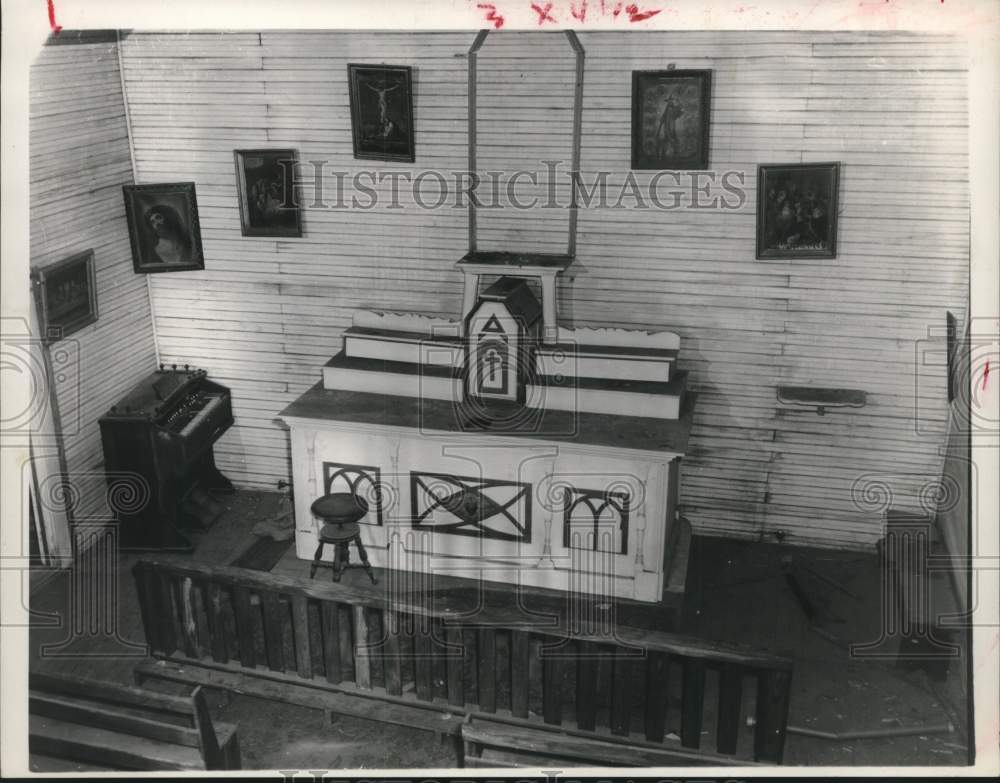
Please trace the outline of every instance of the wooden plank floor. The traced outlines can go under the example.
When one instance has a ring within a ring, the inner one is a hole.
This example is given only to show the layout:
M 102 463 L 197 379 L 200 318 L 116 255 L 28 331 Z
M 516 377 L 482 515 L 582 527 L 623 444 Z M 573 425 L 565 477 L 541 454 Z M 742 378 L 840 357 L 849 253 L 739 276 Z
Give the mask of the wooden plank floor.
M 695 537 L 684 615 L 679 621 L 675 609 L 651 610 L 650 605 L 621 603 L 616 618 L 622 624 L 679 631 L 789 653 L 795 658 L 790 724 L 834 732 L 939 722 L 946 717 L 960 723 L 966 707 L 957 662 L 950 667 L 946 682 L 935 684 L 894 671 L 893 662 L 853 659 L 842 647 L 810 630 L 817 623 L 843 644 L 877 639 L 880 612 L 878 562 L 875 556 Z M 212 700 L 216 718 L 239 724 L 245 769 L 307 768 L 312 769 L 448 767 L 454 765 L 452 748 L 438 745 L 424 732 L 344 716 L 332 725 L 315 710 L 243 696 Z M 137 556 L 124 554 L 113 571 L 117 585 L 106 570 L 92 584 L 114 586 L 116 599 L 102 608 L 118 635 L 84 634 L 61 646 L 71 636 L 72 622 L 84 619 L 70 611 L 72 586 L 67 574 L 55 575 L 32 593 L 32 611 L 64 620 L 61 627 L 34 627 L 31 632 L 31 669 L 76 674 L 130 684 L 134 665 L 145 659 L 144 640 L 130 570 Z M 786 765 L 920 764 L 935 765 L 965 763 L 964 735 L 960 724 L 956 733 L 839 743 L 790 734 L 786 749 Z M 192 558 L 205 563 L 229 563 L 256 540 L 249 530 L 259 521 L 277 516 L 285 508 L 280 495 L 241 491 L 227 501 L 228 510 L 199 540 Z M 810 622 L 783 578 L 781 559 L 788 557 L 847 587 L 856 598 L 815 581 L 803 583 L 820 615 Z M 273 572 L 307 578 L 309 564 L 288 551 Z M 466 584 L 453 577 L 434 581 L 437 593 L 477 600 Z M 344 581 L 382 596 L 391 580 L 381 571 L 379 586 L 371 586 L 362 570 L 347 572 Z M 486 585 L 480 593 L 486 606 L 510 606 L 511 592 Z M 552 598 L 534 590 L 525 600 L 531 611 L 552 611 Z M 712 696 L 706 700 L 705 730 L 714 726 Z M 316 579 L 330 579 L 329 569 L 322 569 Z
M 132 566 L 141 557 L 140 553 L 120 552 L 116 559 L 117 567 L 110 569 L 85 557 L 80 570 L 72 579 L 68 572 L 56 572 L 32 593 L 31 608 L 35 613 L 60 621 L 57 627 L 33 627 L 30 634 L 32 670 L 69 674 L 84 674 L 93 678 L 131 684 L 134 664 L 147 659 L 139 609 L 131 573 Z M 227 510 L 210 529 L 196 534 L 196 549 L 190 556 L 198 562 L 227 564 L 260 539 L 249 532 L 257 522 L 274 517 L 286 508 L 283 496 L 275 493 L 241 492 L 224 499 Z M 99 621 L 97 633 L 90 632 L 94 619 Z

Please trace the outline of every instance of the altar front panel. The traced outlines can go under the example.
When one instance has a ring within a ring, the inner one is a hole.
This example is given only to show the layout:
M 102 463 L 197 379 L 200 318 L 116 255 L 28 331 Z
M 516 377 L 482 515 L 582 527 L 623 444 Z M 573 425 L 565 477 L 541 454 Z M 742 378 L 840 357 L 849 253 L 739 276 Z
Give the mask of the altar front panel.
M 312 500 L 329 491 L 354 491 L 368 502 L 369 511 L 361 521 L 361 534 L 373 566 L 412 572 L 430 573 L 648 601 L 662 599 L 664 547 L 673 518 L 670 456 L 651 459 L 649 454 L 523 438 L 513 439 L 484 434 L 436 435 L 396 427 L 362 426 L 328 420 L 312 422 L 290 420 L 296 507 L 296 553 L 301 559 L 313 558 L 319 525 L 308 510 Z

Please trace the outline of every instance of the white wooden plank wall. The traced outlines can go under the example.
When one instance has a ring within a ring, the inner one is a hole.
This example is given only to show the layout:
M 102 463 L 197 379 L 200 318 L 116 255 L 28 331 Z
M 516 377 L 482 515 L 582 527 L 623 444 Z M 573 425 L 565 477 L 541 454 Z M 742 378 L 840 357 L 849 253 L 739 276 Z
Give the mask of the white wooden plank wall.
M 701 532 L 753 535 L 784 531 L 788 542 L 845 545 L 870 543 L 879 536 L 882 499 L 873 481 L 886 483 L 895 507 L 920 508 L 920 488 L 939 474 L 942 438 L 917 434 L 916 421 L 917 342 L 944 325 L 946 308 L 964 312 L 968 258 L 966 66 L 960 46 L 943 38 L 873 34 L 742 33 L 580 34 L 587 58 L 584 92 L 582 171 L 629 170 L 630 72 L 668 67 L 713 69 L 711 168 L 746 171 L 747 203 L 739 210 L 630 211 L 581 210 L 578 257 L 587 272 L 576 279 L 570 305 L 576 315 L 589 321 L 615 320 L 637 326 L 668 326 L 682 336 L 682 360 L 701 396 L 681 490 L 684 512 Z M 832 260 L 758 261 L 754 259 L 757 163 L 841 161 L 839 256 Z M 778 384 L 853 388 L 868 391 L 868 407 L 815 414 L 776 404 Z M 947 412 L 944 367 L 920 369 L 921 412 L 932 411 L 942 423 Z M 859 479 L 871 492 L 859 508 L 851 489 Z M 640 185 L 654 172 L 635 172 Z
M 922 487 L 940 473 L 945 405 L 944 367 L 918 367 L 918 342 L 943 325 L 945 309 L 964 314 L 968 257 L 966 64 L 961 46 L 943 37 L 863 33 L 590 33 L 579 33 L 586 55 L 581 169 L 585 178 L 609 169 L 609 186 L 621 185 L 629 171 L 631 70 L 675 67 L 713 69 L 711 168 L 745 171 L 746 202 L 737 210 L 580 210 L 576 277 L 560 291 L 561 314 L 580 324 L 675 329 L 682 337 L 682 361 L 701 396 L 681 496 L 684 512 L 702 533 L 755 537 L 784 530 L 788 543 L 865 547 L 880 535 L 881 502 L 852 500 L 851 486 L 866 476 L 886 482 L 894 507 L 918 509 Z M 196 181 L 207 270 L 151 278 L 158 340 L 163 360 L 196 363 L 233 389 L 237 424 L 217 446 L 221 467 L 241 485 L 268 486 L 288 474 L 288 439 L 272 420 L 281 408 L 314 382 L 356 307 L 391 308 L 454 316 L 460 307 L 460 279 L 451 266 L 466 249 L 466 210 L 417 211 L 403 188 L 401 209 L 387 209 L 389 182 L 376 210 L 306 209 L 302 239 L 254 239 L 241 237 L 231 150 L 252 146 L 297 147 L 302 161 L 325 160 L 336 170 L 463 170 L 466 165 L 467 52 L 475 34 L 307 33 L 130 35 L 122 44 L 138 182 Z M 489 36 L 479 56 L 479 169 L 538 167 L 539 157 L 569 159 L 574 58 L 565 36 L 504 32 Z M 838 259 L 820 261 L 756 261 L 754 255 L 756 164 L 840 160 L 842 168 Z M 352 154 L 346 73 L 348 61 L 413 65 L 417 163 L 355 161 Z M 508 211 L 479 217 L 481 248 L 564 250 L 566 214 L 549 210 L 515 216 Z M 777 404 L 778 384 L 829 386 L 867 390 L 868 407 L 818 415 Z M 653 173 L 635 172 L 641 186 Z
M 99 321 L 50 346 L 68 470 L 73 488 L 73 520 L 109 519 L 98 418 L 131 386 L 155 368 L 156 357 L 146 278 L 133 272 L 121 187 L 133 181 L 116 44 L 105 42 L 45 46 L 32 67 L 30 89 L 30 249 L 32 265 L 42 267 L 91 248 L 95 255 Z M 57 502 L 48 495 L 44 502 Z
M 482 207 L 477 210 L 477 249 L 558 253 L 567 253 L 569 211 L 565 206 L 552 208 L 546 204 L 568 205 L 570 198 L 568 173 L 571 166 L 576 57 L 564 33 L 489 34 L 478 53 L 476 67 L 476 169 L 482 180 Z M 495 194 L 489 172 L 503 172 L 501 189 Z M 552 161 L 560 175 L 552 182 L 545 161 Z M 516 208 L 516 204 L 539 205 L 533 209 Z M 512 180 L 510 192 L 505 185 Z
M 240 484 L 270 487 L 290 473 L 288 436 L 272 421 L 279 410 L 320 379 L 320 368 L 339 347 L 341 331 L 350 324 L 353 310 L 367 306 L 454 316 L 460 308 L 461 280 L 452 265 L 467 249 L 467 209 L 446 208 L 429 213 L 415 208 L 407 188 L 399 187 L 400 210 L 391 208 L 391 181 L 378 185 L 379 201 L 377 209 L 305 209 L 301 239 L 245 238 L 241 236 L 232 151 L 237 148 L 296 147 L 301 161 L 326 160 L 329 172 L 467 170 L 466 53 L 475 36 L 463 33 L 436 35 L 321 33 L 267 33 L 259 34 L 131 35 L 123 42 L 124 73 L 133 126 L 137 182 L 195 180 L 206 260 L 205 272 L 161 275 L 151 283 L 162 360 L 195 363 L 232 388 L 236 426 L 215 446 L 220 468 Z M 382 63 L 413 66 L 417 164 L 354 160 L 351 146 L 347 63 Z M 313 204 L 313 181 L 305 177 L 302 200 Z M 436 198 L 436 183 L 429 179 L 423 192 L 428 201 Z M 335 188 L 326 190 L 328 204 L 336 201 Z

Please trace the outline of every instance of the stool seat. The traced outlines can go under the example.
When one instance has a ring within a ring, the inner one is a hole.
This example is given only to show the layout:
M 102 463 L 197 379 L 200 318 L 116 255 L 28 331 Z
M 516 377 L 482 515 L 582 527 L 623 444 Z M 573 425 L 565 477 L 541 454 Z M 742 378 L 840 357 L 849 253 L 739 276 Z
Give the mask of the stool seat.
M 311 506 L 311 513 L 327 523 L 340 524 L 344 525 L 356 522 L 364 516 L 369 510 L 368 504 L 365 499 L 349 492 L 338 492 L 325 495 L 315 500 Z
M 319 540 L 328 543 L 338 543 L 344 541 L 350 541 L 360 533 L 360 526 L 355 522 L 343 524 L 327 524 L 322 527 L 319 534 Z
M 358 567 L 364 568 L 373 584 L 377 584 L 377 579 L 370 564 L 361 536 L 358 522 L 369 510 L 368 503 L 362 498 L 351 492 L 338 492 L 327 494 L 315 500 L 311 506 L 312 514 L 325 523 L 318 533 L 318 544 L 310 569 L 310 580 L 314 577 L 317 569 L 324 564 L 322 560 L 325 544 L 332 544 L 335 548 L 332 566 L 334 582 L 339 582 L 342 574 L 347 568 Z M 351 564 L 349 549 L 352 542 L 357 549 L 361 564 Z

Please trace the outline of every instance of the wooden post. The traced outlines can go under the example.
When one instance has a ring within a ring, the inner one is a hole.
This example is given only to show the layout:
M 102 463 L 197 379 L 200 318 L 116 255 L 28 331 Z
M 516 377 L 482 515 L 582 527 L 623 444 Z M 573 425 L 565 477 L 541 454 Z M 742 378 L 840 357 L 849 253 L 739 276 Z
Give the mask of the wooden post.
M 382 616 L 383 623 L 384 647 L 383 668 L 386 692 L 389 696 L 402 696 L 402 677 L 399 632 L 400 617 L 398 613 L 388 609 Z
M 543 718 L 546 724 L 560 725 L 562 717 L 561 681 L 562 669 L 559 659 L 552 655 L 545 655 L 542 660 L 543 670 L 542 694 L 543 698 Z
M 311 645 L 309 636 L 308 605 L 305 595 L 299 594 L 292 594 L 292 616 L 293 638 L 296 661 L 296 667 L 298 676 L 304 679 L 312 679 L 312 660 Z
M 736 752 L 740 726 L 743 680 L 743 673 L 741 669 L 733 665 L 724 665 L 720 673 L 719 684 L 717 729 L 716 745 L 718 753 L 732 754 Z
M 468 164 L 470 176 L 475 176 L 476 168 L 477 138 L 477 75 L 476 64 L 478 51 L 483 45 L 489 32 L 487 28 L 478 32 L 468 52 L 467 112 L 468 132 Z M 477 245 L 477 216 L 475 199 L 470 193 L 468 236 L 469 252 L 475 252 Z M 469 311 L 463 308 L 463 318 Z
M 495 641 L 495 631 L 491 628 L 480 628 L 478 632 L 478 686 L 479 706 L 482 711 L 492 713 L 496 712 L 496 681 L 495 662 L 496 658 Z
M 448 702 L 453 706 L 463 707 L 465 703 L 464 692 L 464 654 L 461 628 L 450 626 L 445 629 L 447 643 L 449 647 L 446 660 Z
M 590 731 L 594 730 L 596 726 L 596 681 L 597 669 L 595 657 L 598 649 L 593 642 L 579 642 L 577 649 L 576 723 L 578 729 Z
M 704 662 L 700 659 L 686 658 L 683 661 L 682 688 L 682 699 L 681 742 L 684 747 L 696 748 L 700 747 L 703 717 L 705 674 Z
M 225 769 L 225 760 L 218 744 L 217 738 L 202 687 L 198 686 L 193 692 L 191 696 L 193 708 L 193 719 L 198 732 L 199 748 L 205 763 L 206 770 L 216 770 Z
M 328 683 L 337 684 L 342 681 L 340 644 L 340 635 L 338 604 L 332 601 L 323 601 L 321 605 L 321 630 L 324 659 L 325 677 Z
M 141 618 L 147 645 L 152 653 L 162 650 L 162 644 L 159 639 L 157 624 L 153 618 L 158 614 L 153 604 L 154 586 L 149 566 L 140 562 L 135 565 L 132 570 L 138 598 Z
M 236 619 L 240 661 L 243 667 L 254 668 L 256 664 L 255 645 L 253 626 L 253 620 L 251 612 L 250 594 L 248 588 L 240 586 L 235 586 L 233 592 L 234 611 Z
M 511 711 L 514 717 L 527 718 L 529 710 L 528 701 L 530 680 L 529 667 L 530 648 L 528 631 L 512 630 L 511 634 L 510 655 L 511 693 Z
M 669 705 L 669 659 L 666 654 L 650 651 L 648 655 L 647 664 L 646 701 L 645 722 L 645 735 L 648 741 L 662 742 L 665 736 L 666 716 Z
M 268 666 L 271 670 L 280 672 L 284 672 L 283 627 L 279 595 L 270 591 L 262 591 L 260 595 L 263 617 L 266 654 Z
M 558 336 L 558 327 L 556 311 L 556 271 L 541 275 L 541 279 L 543 315 L 543 343 L 556 343 Z
M 478 295 L 479 273 L 470 271 L 464 270 L 464 281 L 462 311 L 462 319 L 464 320 L 475 306 Z
M 425 618 L 416 618 L 415 624 L 414 647 L 415 662 L 414 660 L 415 686 L 417 698 L 424 701 L 433 701 L 432 659 L 431 630 Z
M 355 635 L 354 662 L 355 666 L 355 681 L 359 689 L 370 690 L 372 686 L 371 681 L 371 666 L 368 647 L 368 625 L 364 605 L 354 605 L 353 612 Z
M 754 760 L 771 762 L 778 764 L 782 761 L 788 713 L 791 672 L 769 670 L 759 673 L 757 693 L 756 720 L 754 740 Z
M 620 649 L 616 651 L 613 663 L 611 698 L 611 732 L 616 735 L 627 736 L 630 731 L 630 709 L 632 662 L 622 654 Z
M 225 625 L 223 621 L 222 610 L 222 595 L 221 586 L 216 582 L 202 582 L 202 593 L 205 603 L 205 609 L 211 654 L 214 661 L 224 663 L 229 660 Z

